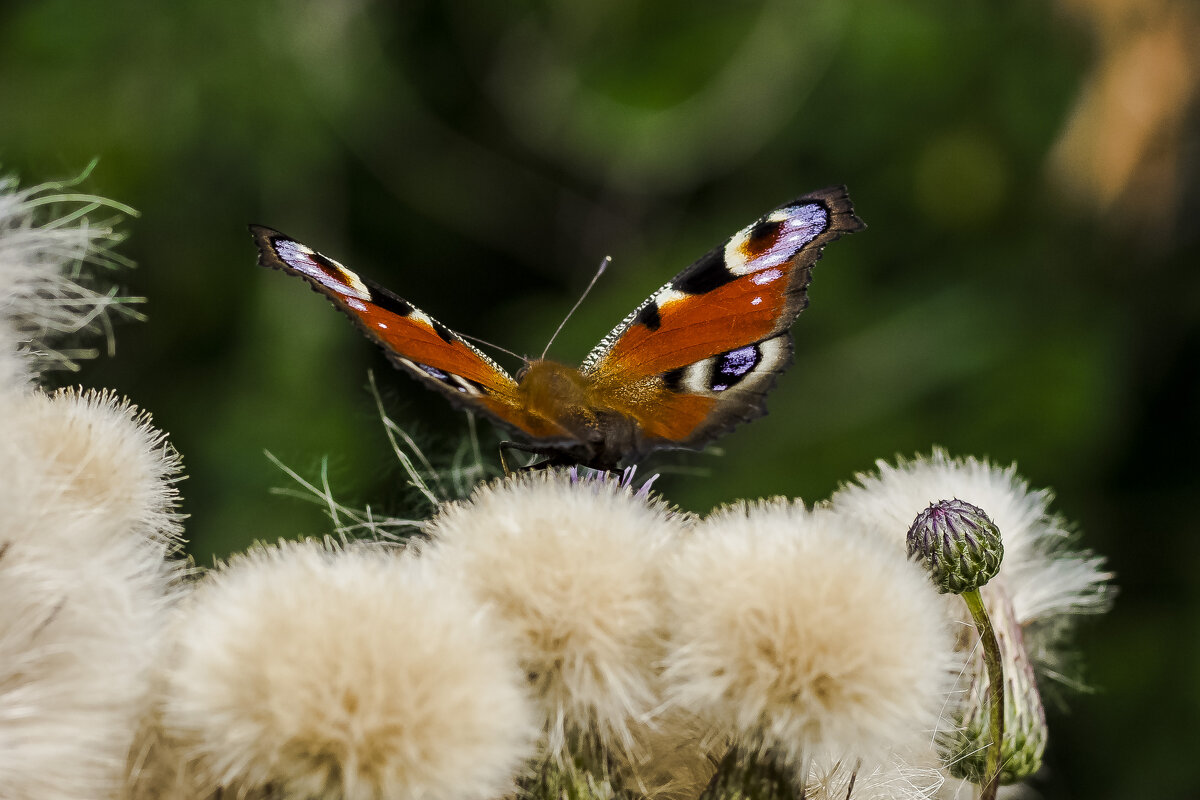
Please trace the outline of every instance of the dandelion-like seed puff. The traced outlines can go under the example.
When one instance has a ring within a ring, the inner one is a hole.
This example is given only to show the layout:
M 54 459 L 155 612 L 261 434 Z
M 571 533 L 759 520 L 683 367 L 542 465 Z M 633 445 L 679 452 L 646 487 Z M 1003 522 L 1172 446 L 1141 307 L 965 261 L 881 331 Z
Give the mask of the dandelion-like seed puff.
M 335 552 L 310 541 L 257 549 L 209 575 L 181 609 L 176 653 L 167 668 L 161 724 L 177 750 L 196 765 L 197 784 L 208 791 L 263 792 L 273 787 L 291 797 L 327 796 L 355 800 L 389 797 L 418 797 L 433 800 L 474 800 L 511 793 L 515 774 L 534 751 L 535 716 L 514 651 L 494 618 L 464 589 L 410 556 L 374 547 Z
M 494 605 L 499 617 L 516 633 L 523 666 L 538 694 L 552 753 L 560 754 L 569 739 L 580 735 L 625 748 L 632 743 L 630 729 L 659 705 L 657 675 L 663 640 L 661 567 L 669 546 L 685 527 L 684 519 L 660 500 L 637 496 L 631 488 L 613 480 L 582 480 L 568 472 L 545 470 L 482 486 L 467 502 L 447 505 L 428 525 L 429 542 L 422 555 L 460 577 L 481 598 Z
M 672 637 L 665 667 L 671 699 L 678 705 L 699 711 L 720 733 L 790 772 L 798 787 L 803 787 L 813 758 L 863 764 L 869 773 L 896 748 L 927 746 L 944 704 L 953 664 L 953 639 L 940 600 L 921 569 L 881 538 L 848 528 L 834 514 L 807 512 L 801 503 L 739 503 L 710 515 L 674 556 L 667 573 Z

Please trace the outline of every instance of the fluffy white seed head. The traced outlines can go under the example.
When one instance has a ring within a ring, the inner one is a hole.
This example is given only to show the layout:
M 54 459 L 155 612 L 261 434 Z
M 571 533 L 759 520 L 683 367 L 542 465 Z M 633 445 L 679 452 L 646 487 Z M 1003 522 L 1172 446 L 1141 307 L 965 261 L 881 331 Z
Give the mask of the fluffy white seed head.
M 956 498 L 982 508 L 997 525 L 1005 550 L 998 577 L 1012 601 L 1019 624 L 1039 623 L 1036 630 L 1026 630 L 1027 642 L 1042 660 L 1054 663 L 1057 638 L 1066 633 L 1072 615 L 1105 611 L 1111 600 L 1110 573 L 1104 570 L 1103 559 L 1088 551 L 1072 549 L 1072 535 L 1061 518 L 1048 511 L 1052 496 L 1047 490 L 1034 490 L 1016 473 L 1015 466 L 1005 468 L 972 458 L 956 459 L 937 449 L 928 457 L 898 461 L 896 465 L 877 461 L 877 473 L 857 475 L 857 483 L 843 487 L 830 499 L 830 507 L 858 525 L 901 541 L 916 515 L 934 501 Z
M 468 502 L 448 505 L 431 521 L 426 555 L 459 576 L 494 607 L 516 634 L 522 663 L 540 698 L 552 752 L 560 752 L 568 735 L 594 735 L 604 742 L 630 746 L 630 728 L 658 706 L 657 672 L 663 642 L 661 569 L 666 548 L 686 523 L 661 501 L 643 498 L 613 482 L 577 482 L 567 473 L 546 470 L 481 487 Z
M 802 505 L 775 501 L 750 505 L 738 504 L 711 514 L 671 560 L 666 582 L 671 602 L 672 648 L 666 660 L 671 697 L 678 705 L 701 712 L 721 732 L 750 747 L 760 746 L 776 760 L 802 770 L 809 759 L 823 756 L 852 763 L 859 759 L 871 770 L 896 747 L 927 745 L 941 712 L 952 672 L 954 643 L 939 596 L 922 569 L 906 559 L 902 540 L 889 540 L 852 529 L 831 513 L 808 513 Z
M 162 725 L 192 761 L 205 786 L 252 794 L 273 787 L 291 796 L 360 799 L 407 797 L 429 800 L 474 800 L 501 796 L 513 788 L 513 779 L 533 750 L 536 734 L 535 714 L 513 651 L 491 616 L 461 587 L 412 558 L 377 548 L 332 552 L 312 542 L 257 549 L 209 575 L 184 604 L 179 621 L 177 651 L 167 670 Z
M 149 674 L 161 647 L 161 633 L 177 575 L 177 565 L 165 559 L 177 545 L 178 524 L 171 481 L 179 463 L 174 453 L 137 410 L 107 394 L 62 393 L 49 397 L 37 391 L 0 393 L 0 768 L 6 797 L 17 798 L 90 798 L 110 796 L 119 784 L 136 727 L 149 702 Z
M 132 535 L 153 545 L 177 548 L 181 531 L 180 519 L 176 511 L 177 493 L 174 482 L 181 469 L 179 454 L 166 442 L 165 434 L 151 426 L 150 415 L 109 391 L 80 391 L 66 389 L 48 396 L 35 392 L 11 403 L 21 422 L 23 436 L 38 455 L 45 471 L 30 492 L 38 505 L 55 509 L 72 523 L 89 527 L 94 537 Z

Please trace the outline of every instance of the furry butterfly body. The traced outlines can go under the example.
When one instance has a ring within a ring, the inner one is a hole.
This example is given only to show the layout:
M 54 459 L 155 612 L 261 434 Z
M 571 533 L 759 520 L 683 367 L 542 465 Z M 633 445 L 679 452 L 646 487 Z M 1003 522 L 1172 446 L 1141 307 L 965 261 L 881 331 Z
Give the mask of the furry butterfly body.
M 515 378 L 466 340 L 389 290 L 362 278 L 335 261 L 270 228 L 250 226 L 260 252 L 260 264 L 300 276 L 350 317 L 367 336 L 382 346 L 392 362 L 456 404 L 489 417 L 522 438 L 516 449 L 543 454 L 556 463 L 577 463 L 600 469 L 614 469 L 662 448 L 699 449 L 739 423 L 766 414 L 765 396 L 792 358 L 791 324 L 806 305 L 812 266 L 828 242 L 865 226 L 856 216 L 844 187 L 833 187 L 801 197 L 770 212 L 682 271 L 633 311 L 600 342 L 577 368 L 546 359 L 529 360 Z

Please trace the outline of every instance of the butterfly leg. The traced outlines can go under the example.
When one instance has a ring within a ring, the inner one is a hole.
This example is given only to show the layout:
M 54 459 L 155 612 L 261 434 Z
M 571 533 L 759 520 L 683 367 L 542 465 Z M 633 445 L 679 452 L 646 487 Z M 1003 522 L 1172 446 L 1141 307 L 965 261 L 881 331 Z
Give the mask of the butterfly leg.
M 501 441 L 498 446 L 501 465 L 506 478 L 516 473 L 540 466 L 540 463 L 538 464 L 519 466 L 514 470 L 511 466 L 505 451 L 530 453 L 531 454 L 541 454 L 543 451 L 532 445 L 511 441 Z
M 500 458 L 505 477 L 518 473 L 553 467 L 566 467 L 578 464 L 585 463 L 586 459 L 582 459 L 575 455 L 547 449 L 535 445 L 503 440 L 499 445 Z M 542 460 L 532 463 L 515 467 L 511 466 L 506 453 L 506 449 L 512 451 L 529 453 L 529 454 L 545 456 Z

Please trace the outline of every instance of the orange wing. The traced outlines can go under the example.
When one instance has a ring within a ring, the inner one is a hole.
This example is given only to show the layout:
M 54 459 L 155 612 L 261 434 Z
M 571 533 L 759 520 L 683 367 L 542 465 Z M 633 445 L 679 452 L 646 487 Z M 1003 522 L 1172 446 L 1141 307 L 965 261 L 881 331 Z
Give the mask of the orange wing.
M 452 402 L 473 411 L 480 412 L 502 424 L 518 430 L 535 439 L 557 440 L 574 438 L 554 422 L 530 412 L 518 394 L 516 382 L 501 367 L 461 337 L 389 290 L 363 279 L 339 263 L 270 228 L 252 225 L 250 229 L 258 246 L 261 266 L 276 268 L 305 279 L 313 289 L 326 296 L 371 339 L 383 347 L 392 363 L 414 375 L 425 385 L 443 393 Z
M 742 230 L 675 277 L 622 321 L 586 358 L 581 368 L 597 397 L 632 416 L 643 430 L 643 452 L 662 447 L 699 447 L 740 422 L 766 414 L 765 395 L 792 359 L 791 325 L 806 306 L 812 267 L 828 242 L 865 227 L 855 215 L 845 187 L 833 187 L 804 196 L 773 211 Z

